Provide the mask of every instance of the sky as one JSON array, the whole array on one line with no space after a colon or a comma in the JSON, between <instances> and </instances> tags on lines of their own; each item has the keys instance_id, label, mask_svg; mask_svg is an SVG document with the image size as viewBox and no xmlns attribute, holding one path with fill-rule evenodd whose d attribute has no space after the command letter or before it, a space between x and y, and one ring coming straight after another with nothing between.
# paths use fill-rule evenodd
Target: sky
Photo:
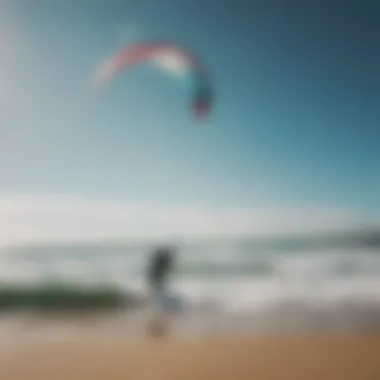
<instances>
[{"instance_id":1,"label":"sky","mask_svg":"<svg viewBox=\"0 0 380 380\"><path fill-rule=\"evenodd\" d=\"M234 233L256 233L281 230L290 226L295 229L345 226L379 219L380 209L379 88L379 65L380 5L373 1L320 0L311 2L296 0L218 0L119 0L0 0L0 121L1 127L0 174L0 243L18 240L117 237L151 234ZM141 68L122 73L102 96L95 96L90 85L91 76L98 65L121 48L136 42L159 39L177 42L193 49L213 74L216 96L214 111L206 123L196 123L188 110L189 95L185 87L157 71Z\"/></svg>"}]
</instances>

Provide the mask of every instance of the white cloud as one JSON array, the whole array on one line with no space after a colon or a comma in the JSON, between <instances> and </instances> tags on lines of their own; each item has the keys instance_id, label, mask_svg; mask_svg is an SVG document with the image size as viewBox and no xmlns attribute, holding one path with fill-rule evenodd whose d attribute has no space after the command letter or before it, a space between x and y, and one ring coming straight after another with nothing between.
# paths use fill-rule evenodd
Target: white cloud
<instances>
[{"instance_id":1,"label":"white cloud","mask_svg":"<svg viewBox=\"0 0 380 380\"><path fill-rule=\"evenodd\" d=\"M231 236L313 232L322 231L343 230L357 227L368 221L350 211L331 208L316 207L305 209L277 209L235 210L197 209L185 206L94 200L68 196L20 195L4 194L0 196L0 244L71 240L132 239L183 238L213 236Z\"/></svg>"}]
</instances>

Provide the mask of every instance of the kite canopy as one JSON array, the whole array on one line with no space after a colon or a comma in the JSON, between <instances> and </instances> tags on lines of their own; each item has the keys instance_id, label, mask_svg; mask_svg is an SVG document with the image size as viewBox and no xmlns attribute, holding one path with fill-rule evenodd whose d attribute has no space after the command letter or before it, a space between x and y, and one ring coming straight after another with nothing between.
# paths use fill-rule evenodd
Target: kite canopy
<instances>
[{"instance_id":1,"label":"kite canopy","mask_svg":"<svg viewBox=\"0 0 380 380\"><path fill-rule=\"evenodd\" d=\"M171 74L172 76L181 78L186 77L191 80L193 93L191 103L192 110L198 118L202 118L206 116L210 113L213 101L213 94L210 76L198 59L191 53L187 50L177 45L166 43L140 43L122 50L108 60L100 69L96 74L95 83L98 86L103 87L120 72L126 69L147 61L152 63Z\"/></svg>"}]
</instances>

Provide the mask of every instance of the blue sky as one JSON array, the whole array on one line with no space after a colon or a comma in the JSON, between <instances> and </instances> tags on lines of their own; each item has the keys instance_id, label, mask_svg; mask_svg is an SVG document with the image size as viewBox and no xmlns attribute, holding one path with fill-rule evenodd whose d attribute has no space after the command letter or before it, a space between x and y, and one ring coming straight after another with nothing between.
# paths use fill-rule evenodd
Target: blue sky
<instances>
[{"instance_id":1,"label":"blue sky","mask_svg":"<svg viewBox=\"0 0 380 380\"><path fill-rule=\"evenodd\" d=\"M379 209L380 179L378 165L380 161L378 115L375 104L379 99L377 27L374 1L263 1L111 0L106 1L88 0L14 0L4 5L1 13L3 62L0 61L0 71L3 147L0 151L0 192L7 194L36 194L72 196L117 202L170 204L201 208L284 208L331 207L376 214ZM159 38L176 41L189 46L201 56L214 74L217 99L211 120L203 125L194 123L188 109L188 93L169 78L151 70L134 70L119 77L102 98L96 98L89 87L92 72L100 62L123 46L137 39L146 40Z\"/></svg>"}]
</instances>

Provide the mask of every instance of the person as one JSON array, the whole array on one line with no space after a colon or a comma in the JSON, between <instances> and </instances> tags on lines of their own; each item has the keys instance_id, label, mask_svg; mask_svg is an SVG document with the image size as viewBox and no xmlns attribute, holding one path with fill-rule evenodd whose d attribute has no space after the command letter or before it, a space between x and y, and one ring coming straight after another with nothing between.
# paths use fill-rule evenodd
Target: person
<instances>
[{"instance_id":1,"label":"person","mask_svg":"<svg viewBox=\"0 0 380 380\"><path fill-rule=\"evenodd\" d=\"M148 265L147 276L148 287L151 293L162 292L166 292L168 289L168 282L169 276L173 269L174 263L174 249L170 247L161 247L156 249L150 257Z\"/></svg>"},{"instance_id":2,"label":"person","mask_svg":"<svg viewBox=\"0 0 380 380\"><path fill-rule=\"evenodd\" d=\"M174 248L166 246L167 247L160 247L153 251L148 261L147 275L147 285L155 312L153 318L148 325L149 336L150 335L158 337L159 336L166 335L168 326L167 325L167 317L173 310L173 301L170 296L168 283L170 275L174 270L175 252Z\"/></svg>"}]
</instances>

